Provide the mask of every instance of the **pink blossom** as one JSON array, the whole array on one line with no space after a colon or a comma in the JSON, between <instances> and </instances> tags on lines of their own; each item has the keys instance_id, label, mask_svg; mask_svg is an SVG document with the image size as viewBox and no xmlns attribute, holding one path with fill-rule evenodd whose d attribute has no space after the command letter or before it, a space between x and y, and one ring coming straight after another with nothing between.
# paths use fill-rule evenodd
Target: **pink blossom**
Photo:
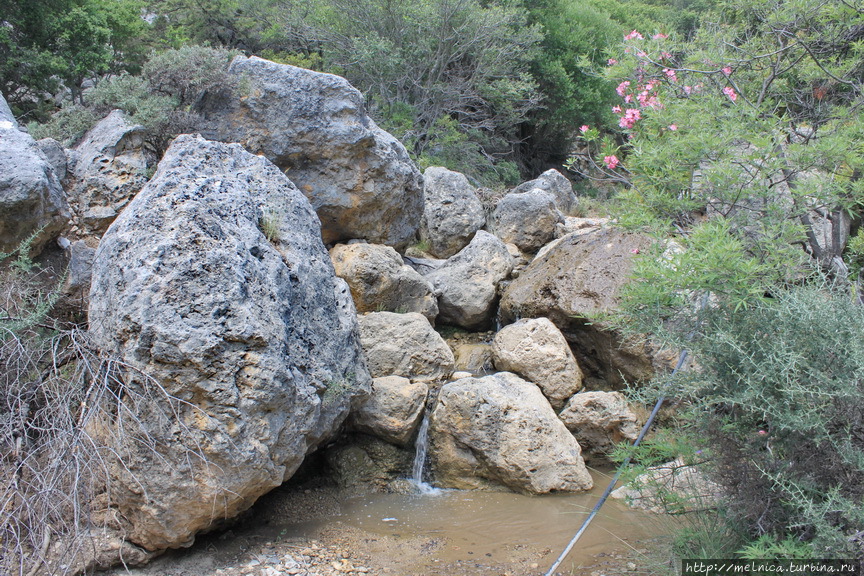
<instances>
[{"instance_id":1,"label":"pink blossom","mask_svg":"<svg viewBox=\"0 0 864 576\"><path fill-rule=\"evenodd\" d=\"M668 37L668 35L660 33L658 33L654 35L651 37L655 40L667 39Z\"/></svg>"},{"instance_id":2,"label":"pink blossom","mask_svg":"<svg viewBox=\"0 0 864 576\"><path fill-rule=\"evenodd\" d=\"M582 125L579 129L582 134L584 134L591 128L587 125Z\"/></svg>"},{"instance_id":3,"label":"pink blossom","mask_svg":"<svg viewBox=\"0 0 864 576\"><path fill-rule=\"evenodd\" d=\"M617 105L612 107L612 112L618 114L619 114L623 111L622 110L621 106Z\"/></svg>"},{"instance_id":4,"label":"pink blossom","mask_svg":"<svg viewBox=\"0 0 864 576\"><path fill-rule=\"evenodd\" d=\"M626 35L624 37L625 40L632 40L634 39L641 40L644 38L643 37L637 30L633 30L633 31Z\"/></svg>"},{"instance_id":5,"label":"pink blossom","mask_svg":"<svg viewBox=\"0 0 864 576\"><path fill-rule=\"evenodd\" d=\"M607 66L614 66L619 61L615 60L617 59L611 58L607 60Z\"/></svg>"},{"instance_id":6,"label":"pink blossom","mask_svg":"<svg viewBox=\"0 0 864 576\"><path fill-rule=\"evenodd\" d=\"M626 90L630 85L630 81L624 81L620 83L616 89L617 94L623 98Z\"/></svg>"},{"instance_id":7,"label":"pink blossom","mask_svg":"<svg viewBox=\"0 0 864 576\"><path fill-rule=\"evenodd\" d=\"M676 71L671 69L666 68L664 71L665 75L673 82L677 82L677 78Z\"/></svg>"},{"instance_id":8,"label":"pink blossom","mask_svg":"<svg viewBox=\"0 0 864 576\"><path fill-rule=\"evenodd\" d=\"M722 91L732 102L735 102L737 98L737 94L736 94L734 89L730 87L724 87Z\"/></svg>"},{"instance_id":9,"label":"pink blossom","mask_svg":"<svg viewBox=\"0 0 864 576\"><path fill-rule=\"evenodd\" d=\"M607 168L614 170L618 165L620 161L615 155L604 156L604 162Z\"/></svg>"},{"instance_id":10,"label":"pink blossom","mask_svg":"<svg viewBox=\"0 0 864 576\"><path fill-rule=\"evenodd\" d=\"M672 58L672 54L668 52L664 51L662 52L661 53L661 57L662 59L671 60Z\"/></svg>"},{"instance_id":11,"label":"pink blossom","mask_svg":"<svg viewBox=\"0 0 864 576\"><path fill-rule=\"evenodd\" d=\"M639 254L640 252L641 251L637 248L636 248L629 251L633 254Z\"/></svg>"},{"instance_id":12,"label":"pink blossom","mask_svg":"<svg viewBox=\"0 0 864 576\"><path fill-rule=\"evenodd\" d=\"M647 56L647 55L644 51L640 50L638 50L636 55L640 58L646 58Z\"/></svg>"},{"instance_id":13,"label":"pink blossom","mask_svg":"<svg viewBox=\"0 0 864 576\"><path fill-rule=\"evenodd\" d=\"M687 95L690 95L692 91L693 90L691 86L684 86L684 90Z\"/></svg>"},{"instance_id":14,"label":"pink blossom","mask_svg":"<svg viewBox=\"0 0 864 576\"><path fill-rule=\"evenodd\" d=\"M625 103L631 103L633 98L631 94L628 94L624 99Z\"/></svg>"},{"instance_id":15,"label":"pink blossom","mask_svg":"<svg viewBox=\"0 0 864 576\"><path fill-rule=\"evenodd\" d=\"M725 66L727 67L722 68L722 71L725 76L730 76L732 72L732 68L729 66Z\"/></svg>"},{"instance_id":16,"label":"pink blossom","mask_svg":"<svg viewBox=\"0 0 864 576\"><path fill-rule=\"evenodd\" d=\"M627 109L624 115L619 119L619 125L621 128L630 129L635 125L636 121L641 120L641 112L637 109Z\"/></svg>"},{"instance_id":17,"label":"pink blossom","mask_svg":"<svg viewBox=\"0 0 864 576\"><path fill-rule=\"evenodd\" d=\"M759 430L758 433L761 436L765 436L769 433L767 431L763 430Z\"/></svg>"},{"instance_id":18,"label":"pink blossom","mask_svg":"<svg viewBox=\"0 0 864 576\"><path fill-rule=\"evenodd\" d=\"M668 126L668 130L673 131L677 131L678 128L676 124L671 124Z\"/></svg>"}]
</instances>

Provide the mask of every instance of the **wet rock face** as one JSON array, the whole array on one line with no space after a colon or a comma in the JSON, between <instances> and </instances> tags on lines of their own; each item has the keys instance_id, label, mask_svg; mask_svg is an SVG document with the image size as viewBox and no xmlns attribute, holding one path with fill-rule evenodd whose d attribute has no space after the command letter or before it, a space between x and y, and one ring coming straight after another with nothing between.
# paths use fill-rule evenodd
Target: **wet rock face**
<instances>
[{"instance_id":1,"label":"wet rock face","mask_svg":"<svg viewBox=\"0 0 864 576\"><path fill-rule=\"evenodd\" d=\"M612 310L617 306L620 287L629 280L634 254L648 249L651 244L650 238L614 229L602 229L586 234L575 233L564 237L541 257L534 259L506 289L500 301L500 319L507 324L521 318L548 318L559 328L571 345L576 359L586 378L586 387L597 389L622 386L624 381L641 381L652 377L656 368L670 360L659 356L649 344L624 342L614 333L604 329L602 325L588 320L590 313Z\"/></svg>"},{"instance_id":2,"label":"wet rock face","mask_svg":"<svg viewBox=\"0 0 864 576\"><path fill-rule=\"evenodd\" d=\"M625 441L631 443L637 438L640 430L637 416L629 407L623 394L617 392L589 391L574 395L560 413L559 417L573 434L585 452L601 456L608 455L618 443Z\"/></svg>"},{"instance_id":3,"label":"wet rock face","mask_svg":"<svg viewBox=\"0 0 864 576\"><path fill-rule=\"evenodd\" d=\"M492 348L495 366L498 370L513 372L538 385L554 409L560 410L568 399L582 388L582 373L564 337L554 324L546 318L524 319L503 328L495 335Z\"/></svg>"},{"instance_id":4,"label":"wet rock face","mask_svg":"<svg viewBox=\"0 0 864 576\"><path fill-rule=\"evenodd\" d=\"M205 137L226 142L239 142L252 153L264 155L286 173L310 201L321 219L323 237L326 243L358 238L399 248L407 246L417 232L423 212L422 177L402 144L377 126L366 114L362 95L343 78L252 57L237 56L228 71L237 81L237 95L212 94L204 99L199 110L204 119L198 128Z\"/></svg>"},{"instance_id":5,"label":"wet rock face","mask_svg":"<svg viewBox=\"0 0 864 576\"><path fill-rule=\"evenodd\" d=\"M429 253L438 258L447 258L455 254L468 244L476 232L485 225L485 216L482 204L474 189L463 174L440 167L428 167L424 173L424 211L421 229L421 237L429 243Z\"/></svg>"},{"instance_id":6,"label":"wet rock face","mask_svg":"<svg viewBox=\"0 0 864 576\"><path fill-rule=\"evenodd\" d=\"M554 491L582 491L592 488L592 480L584 464L579 445L557 417L538 387L510 373L503 372L481 378L465 378L446 384L441 390L430 420L430 452L437 485L462 489L489 488L504 486L520 492L539 494Z\"/></svg>"},{"instance_id":7,"label":"wet rock face","mask_svg":"<svg viewBox=\"0 0 864 576\"><path fill-rule=\"evenodd\" d=\"M439 302L439 322L475 330L484 328L492 322L498 297L497 292L498 284L509 275L513 267L513 259L502 241L485 231L478 231L468 246L426 275L426 277L440 293Z\"/></svg>"},{"instance_id":8,"label":"wet rock face","mask_svg":"<svg viewBox=\"0 0 864 576\"><path fill-rule=\"evenodd\" d=\"M338 276L346 280L349 285L358 313L381 311L402 312L418 312L433 323L438 313L437 297L432 285L412 268L404 263L402 257L391 247L380 245L361 243L335 245L329 252Z\"/></svg>"},{"instance_id":9,"label":"wet rock face","mask_svg":"<svg viewBox=\"0 0 864 576\"><path fill-rule=\"evenodd\" d=\"M374 378L395 375L421 382L445 379L454 371L454 357L448 345L432 327L428 320L418 313L401 314L388 312L375 312L359 316L360 332L363 350L365 354L370 372Z\"/></svg>"},{"instance_id":10,"label":"wet rock face","mask_svg":"<svg viewBox=\"0 0 864 576\"><path fill-rule=\"evenodd\" d=\"M65 195L53 167L30 135L21 131L6 101L0 95L0 252L8 253L17 248L20 243L41 229L31 246L37 253L49 241L57 236L67 225L70 215Z\"/></svg>"},{"instance_id":11,"label":"wet rock face","mask_svg":"<svg viewBox=\"0 0 864 576\"><path fill-rule=\"evenodd\" d=\"M102 437L124 460L111 466L110 499L129 524L127 539L148 550L188 545L198 531L248 508L259 496L291 477L307 453L332 435L347 415L350 406L368 393L371 380L362 358L353 306L347 286L335 274L321 239L316 215L305 198L277 167L234 144L213 143L196 136L179 136L166 153L155 176L110 227L99 245L93 266L89 322L98 345L128 365L122 376L129 393L115 423L107 423ZM132 404L135 392L150 394L154 399ZM167 406L165 393L178 399ZM141 442L141 437L154 439L151 445ZM121 423L132 432L120 433Z\"/></svg>"}]
</instances>

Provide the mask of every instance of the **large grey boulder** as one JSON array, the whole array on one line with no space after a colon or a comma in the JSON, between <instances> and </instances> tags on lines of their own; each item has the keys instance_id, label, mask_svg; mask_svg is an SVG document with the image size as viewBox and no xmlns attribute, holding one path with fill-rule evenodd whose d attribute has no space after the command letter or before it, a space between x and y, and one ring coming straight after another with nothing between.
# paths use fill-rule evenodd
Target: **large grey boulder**
<instances>
[{"instance_id":1,"label":"large grey boulder","mask_svg":"<svg viewBox=\"0 0 864 576\"><path fill-rule=\"evenodd\" d=\"M510 373L504 372L480 378L466 378L451 382L442 387L430 421L430 452L436 483L441 486L463 489L490 488L505 486L520 492L539 494L554 491L582 491L592 488L592 480L582 459L580 446L558 418L538 387Z\"/></svg>"},{"instance_id":2,"label":"large grey boulder","mask_svg":"<svg viewBox=\"0 0 864 576\"><path fill-rule=\"evenodd\" d=\"M429 243L428 252L438 258L447 258L455 254L469 243L475 233L485 225L485 216L482 204L474 189L463 174L440 167L428 167L424 173L424 210L421 231L421 238Z\"/></svg>"},{"instance_id":3,"label":"large grey boulder","mask_svg":"<svg viewBox=\"0 0 864 576\"><path fill-rule=\"evenodd\" d=\"M650 342L625 340L594 318L595 314L612 311L618 306L620 289L630 278L635 254L649 249L653 241L645 236L610 228L584 234L576 233L566 236L543 256L532 261L505 289L500 300L500 320L506 324L521 318L548 318L559 328L569 342L585 378L586 387L590 389L621 388L625 382L636 382L650 379L658 369L665 369L675 358L652 347Z\"/></svg>"},{"instance_id":4,"label":"large grey boulder","mask_svg":"<svg viewBox=\"0 0 864 576\"><path fill-rule=\"evenodd\" d=\"M522 192L512 192L504 196L498 203L492 216L492 227L496 235L506 243L512 243L525 252L536 252L555 237L556 227L565 220L557 207L555 198L551 193L535 188Z\"/></svg>"},{"instance_id":5,"label":"large grey boulder","mask_svg":"<svg viewBox=\"0 0 864 576\"><path fill-rule=\"evenodd\" d=\"M423 382L412 382L406 378L398 376L388 376L373 379L371 396L353 413L351 420L354 428L400 446L408 446L423 416L429 386Z\"/></svg>"},{"instance_id":6,"label":"large grey boulder","mask_svg":"<svg viewBox=\"0 0 864 576\"><path fill-rule=\"evenodd\" d=\"M520 320L501 329L495 336L492 347L494 365L498 370L516 373L539 386L554 409L560 410L568 399L582 388L582 373L563 335L551 321L545 318Z\"/></svg>"},{"instance_id":7,"label":"large grey boulder","mask_svg":"<svg viewBox=\"0 0 864 576\"><path fill-rule=\"evenodd\" d=\"M189 545L196 532L249 507L258 497L290 478L308 453L335 433L353 404L368 394L371 379L364 365L357 330L356 316L347 285L336 277L320 236L318 219L306 199L276 166L236 145L214 143L197 136L179 136L168 149L154 177L118 217L101 240L94 260L89 321L97 345L118 359L124 386L114 422L104 422L103 440L121 460L111 462L110 500L129 524L127 539L148 550ZM270 239L261 230L267 213L279 213L279 220L269 222Z\"/></svg>"},{"instance_id":8,"label":"large grey boulder","mask_svg":"<svg viewBox=\"0 0 864 576\"><path fill-rule=\"evenodd\" d=\"M411 267L405 264L401 256L391 247L375 244L357 243L335 245L330 251L336 274L348 282L357 311L361 313L380 311L405 312L418 312L433 323L438 313L437 297L432 284Z\"/></svg>"},{"instance_id":9,"label":"large grey boulder","mask_svg":"<svg viewBox=\"0 0 864 576\"><path fill-rule=\"evenodd\" d=\"M518 193L527 192L533 189L538 189L549 193L554 197L557 208L564 213L570 212L577 203L577 197L573 190L572 184L565 176L555 169L550 169L543 173L536 179L522 183L511 191L511 193Z\"/></svg>"},{"instance_id":10,"label":"large grey boulder","mask_svg":"<svg viewBox=\"0 0 864 576\"><path fill-rule=\"evenodd\" d=\"M122 210L148 181L156 162L156 156L145 147L145 127L130 122L121 110L115 110L95 125L83 138L73 151L74 165L72 172L73 182L70 192L70 201L79 235L101 235Z\"/></svg>"},{"instance_id":11,"label":"large grey boulder","mask_svg":"<svg viewBox=\"0 0 864 576\"><path fill-rule=\"evenodd\" d=\"M422 176L405 149L393 136L379 128L366 114L363 95L343 78L252 57L237 56L230 65L229 74L237 80L238 95L210 94L202 100L199 111L203 118L198 128L206 138L241 143L252 153L264 155L286 173L311 202L322 222L322 233L326 244L356 238L400 248L407 245L417 233L423 210Z\"/></svg>"},{"instance_id":12,"label":"large grey boulder","mask_svg":"<svg viewBox=\"0 0 864 576\"><path fill-rule=\"evenodd\" d=\"M31 245L33 251L38 252L50 240L58 235L67 224L70 216L69 209L63 190L52 166L31 136L19 129L17 122L5 100L0 95L0 252L10 252L19 246L21 242L42 229Z\"/></svg>"},{"instance_id":13,"label":"large grey boulder","mask_svg":"<svg viewBox=\"0 0 864 576\"><path fill-rule=\"evenodd\" d=\"M417 313L372 312L359 317L360 335L369 370L374 378L395 375L422 382L446 379L454 371L454 359L451 349L434 329L426 318Z\"/></svg>"},{"instance_id":14,"label":"large grey boulder","mask_svg":"<svg viewBox=\"0 0 864 576\"><path fill-rule=\"evenodd\" d=\"M628 405L625 396L619 392L588 391L574 395L559 414L560 418L578 441L584 451L596 455L608 455L620 441L631 443L638 437L639 431L638 418Z\"/></svg>"},{"instance_id":15,"label":"large grey boulder","mask_svg":"<svg viewBox=\"0 0 864 576\"><path fill-rule=\"evenodd\" d=\"M468 246L426 275L426 277L440 294L438 303L439 307L439 322L463 327L470 330L480 330L492 322L496 310L498 284L508 277L513 267L513 259L503 242L491 234L481 230L477 232Z\"/></svg>"}]
</instances>

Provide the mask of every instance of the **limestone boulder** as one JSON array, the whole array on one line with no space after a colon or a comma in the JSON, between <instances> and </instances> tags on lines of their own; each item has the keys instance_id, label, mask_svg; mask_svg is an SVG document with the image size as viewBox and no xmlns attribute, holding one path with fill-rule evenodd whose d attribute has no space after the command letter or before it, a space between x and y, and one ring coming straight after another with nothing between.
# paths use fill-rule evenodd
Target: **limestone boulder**
<instances>
[{"instance_id":1,"label":"limestone boulder","mask_svg":"<svg viewBox=\"0 0 864 576\"><path fill-rule=\"evenodd\" d=\"M431 416L429 432L431 461L437 486L464 489L491 488L504 486L519 492L538 494L554 491L582 491L592 488L592 480L585 466L579 445L556 415L538 387L510 373L503 372L481 378L465 378L443 385Z\"/></svg>"},{"instance_id":2,"label":"limestone boulder","mask_svg":"<svg viewBox=\"0 0 864 576\"><path fill-rule=\"evenodd\" d=\"M96 344L123 363L115 374L123 386L114 420L93 431L122 461L110 464L110 501L128 524L126 539L147 550L189 545L196 533L249 507L258 497L290 478L308 453L333 436L351 408L367 395L372 381L363 361L355 312L347 285L336 276L320 235L318 219L308 201L276 166L234 144L213 143L198 136L180 136L170 145L153 178L117 217L100 242L93 265L89 321ZM266 237L262 227L265 214L275 206L281 216Z\"/></svg>"},{"instance_id":3,"label":"limestone boulder","mask_svg":"<svg viewBox=\"0 0 864 576\"><path fill-rule=\"evenodd\" d=\"M468 246L426 275L426 277L440 294L438 303L439 307L438 322L463 327L470 330L478 330L490 325L494 317L498 298L497 291L498 286L510 273L513 267L513 260L502 240L483 230L477 232Z\"/></svg>"},{"instance_id":4,"label":"limestone boulder","mask_svg":"<svg viewBox=\"0 0 864 576\"><path fill-rule=\"evenodd\" d=\"M555 410L560 410L567 400L582 388L582 373L563 335L553 323L545 317L534 319L524 319L503 328L495 335L492 346L494 365L498 370L513 372L538 385Z\"/></svg>"},{"instance_id":5,"label":"limestone boulder","mask_svg":"<svg viewBox=\"0 0 864 576\"><path fill-rule=\"evenodd\" d=\"M429 386L423 382L412 382L408 379L398 376L388 376L373 379L371 395L352 415L353 428L400 446L406 446L411 443L412 438L423 416Z\"/></svg>"},{"instance_id":6,"label":"limestone boulder","mask_svg":"<svg viewBox=\"0 0 864 576\"><path fill-rule=\"evenodd\" d=\"M52 166L34 139L28 134L20 130L17 122L5 100L0 95L0 252L10 252L35 233L40 232L31 244L31 249L37 253L49 241L54 238L67 226L70 216L69 207L63 190Z\"/></svg>"},{"instance_id":7,"label":"limestone boulder","mask_svg":"<svg viewBox=\"0 0 864 576\"><path fill-rule=\"evenodd\" d=\"M70 202L79 235L102 235L109 225L148 181L156 162L155 154L145 147L145 128L129 121L121 110L115 110L95 125L74 149L74 166L71 174L73 181L70 187Z\"/></svg>"},{"instance_id":8,"label":"limestone boulder","mask_svg":"<svg viewBox=\"0 0 864 576\"><path fill-rule=\"evenodd\" d=\"M590 389L621 388L625 381L634 382L650 379L656 371L674 362L674 358L654 348L650 343L625 341L615 332L606 328L603 323L589 320L591 314L614 310L618 305L620 288L630 279L634 255L651 247L651 238L613 228L607 228L584 234L575 233L564 237L556 246L529 264L504 290L500 302L500 318L505 325L521 318L548 318L560 329L569 343L585 378L585 386Z\"/></svg>"},{"instance_id":9,"label":"limestone boulder","mask_svg":"<svg viewBox=\"0 0 864 576\"><path fill-rule=\"evenodd\" d=\"M504 196L498 203L492 216L492 227L496 235L506 243L512 243L525 252L536 252L555 237L556 227L565 220L556 204L556 198L550 193L537 188L533 188L524 192L512 192Z\"/></svg>"},{"instance_id":10,"label":"limestone boulder","mask_svg":"<svg viewBox=\"0 0 864 576\"><path fill-rule=\"evenodd\" d=\"M438 258L447 258L455 254L469 243L475 233L485 225L485 215L482 204L474 188L463 174L440 167L428 167L424 173L424 210L421 228L421 238L429 244L429 253Z\"/></svg>"},{"instance_id":11,"label":"limestone boulder","mask_svg":"<svg viewBox=\"0 0 864 576\"><path fill-rule=\"evenodd\" d=\"M533 189L538 189L549 193L554 197L556 206L561 212L568 213L575 207L578 198L574 192L572 184L565 176L555 169L550 169L543 173L536 179L522 183L510 192L520 193L529 191Z\"/></svg>"},{"instance_id":12,"label":"limestone boulder","mask_svg":"<svg viewBox=\"0 0 864 576\"><path fill-rule=\"evenodd\" d=\"M451 350L425 317L417 313L372 312L359 317L360 335L369 370L374 378L393 375L401 376L416 382L426 382L448 378L454 369L454 358Z\"/></svg>"},{"instance_id":13,"label":"limestone boulder","mask_svg":"<svg viewBox=\"0 0 864 576\"><path fill-rule=\"evenodd\" d=\"M400 248L411 242L418 230L423 211L422 176L405 149L393 136L378 127L367 115L362 94L341 77L276 63L255 57L237 56L227 71L237 82L237 94L211 93L203 98L197 111L202 116L197 129L208 139L240 143L252 153L263 155L284 171L307 197L320 217L323 237L327 244L356 238Z\"/></svg>"},{"instance_id":14,"label":"limestone boulder","mask_svg":"<svg viewBox=\"0 0 864 576\"><path fill-rule=\"evenodd\" d=\"M437 296L432 284L411 267L405 264L401 256L392 247L365 243L337 244L330 251L336 274L348 282L357 311L361 313L380 311L405 312L418 312L433 322L438 314Z\"/></svg>"},{"instance_id":15,"label":"limestone boulder","mask_svg":"<svg viewBox=\"0 0 864 576\"><path fill-rule=\"evenodd\" d=\"M573 434L585 452L600 456L608 455L618 443L625 442L631 443L637 438L640 431L637 415L630 409L623 394L619 392L587 391L572 396L563 410L559 413L559 417Z\"/></svg>"}]
</instances>

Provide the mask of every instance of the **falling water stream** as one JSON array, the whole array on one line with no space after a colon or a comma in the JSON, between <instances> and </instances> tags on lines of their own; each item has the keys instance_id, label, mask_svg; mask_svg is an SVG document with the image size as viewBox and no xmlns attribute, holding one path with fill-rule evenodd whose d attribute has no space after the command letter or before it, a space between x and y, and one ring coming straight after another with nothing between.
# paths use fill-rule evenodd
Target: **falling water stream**
<instances>
[{"instance_id":1,"label":"falling water stream","mask_svg":"<svg viewBox=\"0 0 864 576\"><path fill-rule=\"evenodd\" d=\"M411 479L420 494L432 494L437 492L436 488L424 481L424 476L425 466L428 450L428 439L429 415L427 412L424 417L420 426L415 444L415 455L412 468L412 475Z\"/></svg>"}]
</instances>

